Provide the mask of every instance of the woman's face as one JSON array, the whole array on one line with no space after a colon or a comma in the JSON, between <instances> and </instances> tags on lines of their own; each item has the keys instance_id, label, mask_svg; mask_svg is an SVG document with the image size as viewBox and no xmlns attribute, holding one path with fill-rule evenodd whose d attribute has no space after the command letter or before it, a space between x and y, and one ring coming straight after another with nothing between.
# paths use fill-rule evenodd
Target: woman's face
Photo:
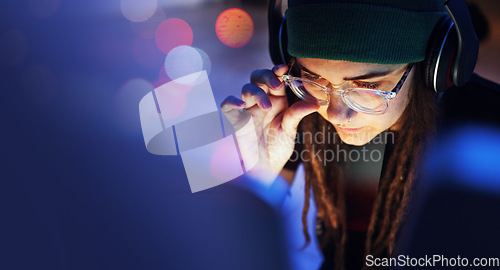
<instances>
[{"instance_id":1,"label":"woman's face","mask_svg":"<svg viewBox=\"0 0 500 270\"><path fill-rule=\"evenodd\" d=\"M363 145L367 143L380 133L394 126L402 114L408 103L409 94L409 89L412 79L412 72L409 73L407 81L399 91L394 99L389 100L388 108L384 114L369 114L356 112L350 108L344 103L339 95L330 95L330 101L328 105L320 107L318 113L328 121L333 124L337 132L344 143L355 145ZM388 91L392 90L401 78L405 71L406 64L387 65L383 64L357 63L353 62L307 58L297 58L296 62L302 70L302 76L310 72L312 76L319 76L323 78L332 85L339 85L356 77L367 75L364 79L354 80L354 84L374 83L378 85L376 89Z\"/></svg>"}]
</instances>

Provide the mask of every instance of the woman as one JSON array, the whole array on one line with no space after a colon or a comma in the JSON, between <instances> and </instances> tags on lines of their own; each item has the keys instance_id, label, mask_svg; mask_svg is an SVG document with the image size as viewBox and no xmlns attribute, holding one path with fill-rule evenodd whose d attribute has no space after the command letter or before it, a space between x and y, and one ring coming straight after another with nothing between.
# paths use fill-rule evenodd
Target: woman
<instances>
[{"instance_id":1,"label":"woman","mask_svg":"<svg viewBox=\"0 0 500 270\"><path fill-rule=\"evenodd\" d=\"M270 183L280 174L291 183L298 163L303 163L305 171L305 202L302 215L303 231L308 242L314 237L318 237L324 256L323 269L359 269L363 267L365 255L369 254L375 257L388 257L394 250L397 236L410 205L410 194L416 175L420 156L436 128L438 117L437 93L426 82L426 52L434 27L448 15L441 0L417 1L363 0L353 1L289 0L286 24L288 33L287 52L290 56L286 64L276 66L271 70L259 70L252 73L251 82L243 87L241 99L230 96L222 103L222 109L237 131L238 144L249 175ZM391 134L384 140L382 161L369 163L371 173L362 182L356 181L358 174L360 159L353 160L345 157L354 151L371 145L384 134ZM316 236L309 235L307 217L311 195L317 208ZM294 102L286 98L292 92L298 97Z\"/></svg>"}]
</instances>

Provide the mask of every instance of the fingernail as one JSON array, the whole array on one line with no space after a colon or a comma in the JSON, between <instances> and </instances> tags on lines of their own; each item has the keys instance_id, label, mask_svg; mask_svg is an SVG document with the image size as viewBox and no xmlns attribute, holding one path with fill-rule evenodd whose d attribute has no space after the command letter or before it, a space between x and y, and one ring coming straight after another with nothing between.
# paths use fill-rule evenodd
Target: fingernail
<instances>
[{"instance_id":1,"label":"fingernail","mask_svg":"<svg viewBox=\"0 0 500 270\"><path fill-rule=\"evenodd\" d=\"M273 73L274 72L275 72L281 68L288 65L284 64L280 64L275 66L272 68Z\"/></svg>"},{"instance_id":2,"label":"fingernail","mask_svg":"<svg viewBox=\"0 0 500 270\"><path fill-rule=\"evenodd\" d=\"M273 88L277 88L281 86L281 81L279 79L275 78L274 78L271 83Z\"/></svg>"},{"instance_id":3,"label":"fingernail","mask_svg":"<svg viewBox=\"0 0 500 270\"><path fill-rule=\"evenodd\" d=\"M272 104L270 102L266 102L262 105L264 105L264 109L267 110L268 110L272 108Z\"/></svg>"}]
</instances>

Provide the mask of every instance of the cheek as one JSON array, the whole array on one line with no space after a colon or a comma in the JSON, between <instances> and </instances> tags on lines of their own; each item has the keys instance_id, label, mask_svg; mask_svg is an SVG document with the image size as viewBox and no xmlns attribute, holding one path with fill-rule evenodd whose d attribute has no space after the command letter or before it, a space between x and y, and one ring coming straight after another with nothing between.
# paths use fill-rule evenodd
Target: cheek
<instances>
[{"instance_id":1,"label":"cheek","mask_svg":"<svg viewBox=\"0 0 500 270\"><path fill-rule=\"evenodd\" d=\"M394 99L390 100L388 110L383 114L379 115L363 114L365 113L354 112L352 119L351 127L366 127L363 129L363 133L368 136L375 136L379 133L392 127L396 123L403 113L408 103L408 95L409 91L408 86L402 88ZM330 119L327 112L328 108L327 106L322 106L317 112L326 120L334 125L339 123L334 123L334 119Z\"/></svg>"},{"instance_id":2,"label":"cheek","mask_svg":"<svg viewBox=\"0 0 500 270\"><path fill-rule=\"evenodd\" d=\"M365 125L370 128L371 132L381 132L390 128L397 122L403 113L408 103L408 89L402 89L395 98L389 101L389 105L385 113L380 115L373 115L360 113L356 113L356 117L353 120L353 122L358 123L360 126Z\"/></svg>"},{"instance_id":3,"label":"cheek","mask_svg":"<svg viewBox=\"0 0 500 270\"><path fill-rule=\"evenodd\" d=\"M409 89L407 88L403 88L398 94L395 99L394 99L390 101L388 109L384 115L386 117L389 124L388 128L395 124L399 119L408 105L409 97Z\"/></svg>"},{"instance_id":4,"label":"cheek","mask_svg":"<svg viewBox=\"0 0 500 270\"><path fill-rule=\"evenodd\" d=\"M321 106L317 112L326 120L330 122L327 115L327 110L328 110L327 106Z\"/></svg>"}]
</instances>

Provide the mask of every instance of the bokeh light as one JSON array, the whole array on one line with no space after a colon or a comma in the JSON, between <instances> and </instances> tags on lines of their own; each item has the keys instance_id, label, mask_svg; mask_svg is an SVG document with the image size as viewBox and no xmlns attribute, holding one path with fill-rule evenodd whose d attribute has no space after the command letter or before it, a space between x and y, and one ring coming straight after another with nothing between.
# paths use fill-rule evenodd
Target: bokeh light
<instances>
[{"instance_id":1,"label":"bokeh light","mask_svg":"<svg viewBox=\"0 0 500 270\"><path fill-rule=\"evenodd\" d=\"M148 20L155 13L157 6L157 0L121 0L121 10L124 17L130 21L135 22L142 22Z\"/></svg>"},{"instance_id":2,"label":"bokeh light","mask_svg":"<svg viewBox=\"0 0 500 270\"><path fill-rule=\"evenodd\" d=\"M165 59L165 70L167 75L173 80L177 80L177 82L185 84L195 84L199 83L199 80L191 76L185 77L184 76L206 70L209 75L211 68L211 64L210 60L208 56L203 50L196 48L188 46L180 46L175 48L170 51ZM182 80L178 79L184 77ZM186 81L188 80L195 80L193 81Z\"/></svg>"},{"instance_id":3,"label":"bokeh light","mask_svg":"<svg viewBox=\"0 0 500 270\"><path fill-rule=\"evenodd\" d=\"M46 66L37 64L28 66L22 73L20 79L20 88L22 92L28 101L36 105L41 106L45 106L51 103L56 97L58 85L56 77L52 70Z\"/></svg>"},{"instance_id":4,"label":"bokeh light","mask_svg":"<svg viewBox=\"0 0 500 270\"><path fill-rule=\"evenodd\" d=\"M135 60L141 65L145 67L159 67L163 65L164 59L164 54L159 51L155 43L154 39L145 39L139 38L134 41L133 48L133 55Z\"/></svg>"},{"instance_id":5,"label":"bokeh light","mask_svg":"<svg viewBox=\"0 0 500 270\"><path fill-rule=\"evenodd\" d=\"M156 43L158 47L163 53L167 54L174 48L182 45L191 46L193 41L193 33L191 28L188 23L181 19L175 18L171 18L162 22L159 26L156 31L155 36Z\"/></svg>"},{"instance_id":6,"label":"bokeh light","mask_svg":"<svg viewBox=\"0 0 500 270\"><path fill-rule=\"evenodd\" d=\"M28 4L29 6L30 11L32 12L35 17L42 18L46 18L51 16L56 13L56 12L59 8L61 0L29 0Z\"/></svg>"},{"instance_id":7,"label":"bokeh light","mask_svg":"<svg viewBox=\"0 0 500 270\"><path fill-rule=\"evenodd\" d=\"M117 124L124 128L137 128L139 127L138 123L140 123L138 105L140 101L146 94L150 92L154 89L153 85L149 82L143 79L139 78L135 78L129 80L122 84L118 91L116 92L115 99L116 110L118 114Z\"/></svg>"},{"instance_id":8,"label":"bokeh light","mask_svg":"<svg viewBox=\"0 0 500 270\"><path fill-rule=\"evenodd\" d=\"M0 65L6 67L18 66L24 62L28 53L29 48L28 41L24 34L17 30L12 29L0 34Z\"/></svg>"},{"instance_id":9,"label":"bokeh light","mask_svg":"<svg viewBox=\"0 0 500 270\"><path fill-rule=\"evenodd\" d=\"M142 22L130 22L131 29L134 34L141 38L149 38L154 39L155 35L157 29L160 24L167 19L165 12L159 5L153 15L149 19Z\"/></svg>"},{"instance_id":10,"label":"bokeh light","mask_svg":"<svg viewBox=\"0 0 500 270\"><path fill-rule=\"evenodd\" d=\"M241 47L247 44L251 39L253 35L254 31L254 24L252 19L249 14L240 9L234 8L233 9L229 9L221 13L217 19L215 26L217 36L224 44L230 47Z\"/></svg>"},{"instance_id":11,"label":"bokeh light","mask_svg":"<svg viewBox=\"0 0 500 270\"><path fill-rule=\"evenodd\" d=\"M239 156L236 147L234 139L232 135L231 135L217 142L213 145L216 147L213 152L210 161L210 170L214 178L220 180L231 180L243 173Z\"/></svg>"}]
</instances>

